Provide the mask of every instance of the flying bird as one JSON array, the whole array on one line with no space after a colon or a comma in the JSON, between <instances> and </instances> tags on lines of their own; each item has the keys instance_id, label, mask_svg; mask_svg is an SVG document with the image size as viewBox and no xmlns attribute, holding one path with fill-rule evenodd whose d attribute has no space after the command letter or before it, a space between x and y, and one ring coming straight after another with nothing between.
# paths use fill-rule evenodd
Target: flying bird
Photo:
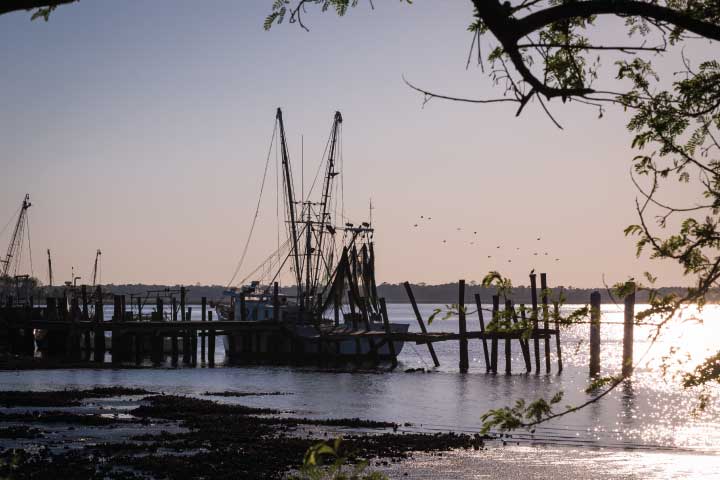
<instances>
[{"instance_id":1,"label":"flying bird","mask_svg":"<svg viewBox=\"0 0 720 480\"><path fill-rule=\"evenodd\" d=\"M542 239L539 237L537 237L538 242L540 240Z\"/></svg>"},{"instance_id":2,"label":"flying bird","mask_svg":"<svg viewBox=\"0 0 720 480\"><path fill-rule=\"evenodd\" d=\"M496 247L498 249L502 247L499 245Z\"/></svg>"},{"instance_id":3,"label":"flying bird","mask_svg":"<svg viewBox=\"0 0 720 480\"><path fill-rule=\"evenodd\" d=\"M418 227L418 224L414 224L414 227Z\"/></svg>"},{"instance_id":4,"label":"flying bird","mask_svg":"<svg viewBox=\"0 0 720 480\"><path fill-rule=\"evenodd\" d=\"M557 258L556 257L555 261L559 261L561 259Z\"/></svg>"},{"instance_id":5,"label":"flying bird","mask_svg":"<svg viewBox=\"0 0 720 480\"><path fill-rule=\"evenodd\" d=\"M537 256L539 254L536 252L535 251L534 256Z\"/></svg>"},{"instance_id":6,"label":"flying bird","mask_svg":"<svg viewBox=\"0 0 720 480\"><path fill-rule=\"evenodd\" d=\"M474 231L474 234L477 234L477 231Z\"/></svg>"},{"instance_id":7,"label":"flying bird","mask_svg":"<svg viewBox=\"0 0 720 480\"><path fill-rule=\"evenodd\" d=\"M422 214L420 217L421 219L425 217L423 215Z\"/></svg>"}]
</instances>

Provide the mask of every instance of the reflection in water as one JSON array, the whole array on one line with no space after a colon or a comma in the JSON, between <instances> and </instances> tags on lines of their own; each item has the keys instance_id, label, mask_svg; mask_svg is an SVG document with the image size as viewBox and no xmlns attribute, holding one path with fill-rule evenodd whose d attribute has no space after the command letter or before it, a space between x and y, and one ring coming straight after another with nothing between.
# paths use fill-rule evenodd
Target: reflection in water
<instances>
[{"instance_id":1,"label":"reflection in water","mask_svg":"<svg viewBox=\"0 0 720 480\"><path fill-rule=\"evenodd\" d=\"M632 426L636 417L635 412L634 398L635 396L632 383L632 379L625 379L620 386L622 393L620 399L622 407L623 417L625 421L623 425Z\"/></svg>"}]
</instances>

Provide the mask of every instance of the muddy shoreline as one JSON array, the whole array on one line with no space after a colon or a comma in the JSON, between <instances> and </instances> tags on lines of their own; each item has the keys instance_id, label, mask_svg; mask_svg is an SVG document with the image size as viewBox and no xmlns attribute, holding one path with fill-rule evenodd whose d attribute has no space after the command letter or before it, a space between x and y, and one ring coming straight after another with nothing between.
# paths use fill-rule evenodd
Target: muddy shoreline
<instances>
[{"instance_id":1,"label":"muddy shoreline","mask_svg":"<svg viewBox=\"0 0 720 480\"><path fill-rule=\"evenodd\" d=\"M485 446L480 436L448 433L424 434L405 432L400 424L356 418L303 419L275 409L217 402L208 398L162 394L138 389L112 388L46 392L13 391L0 393L0 478L43 479L70 478L78 479L251 478L282 479L290 471L300 466L308 448L320 441L340 435L344 438L343 451L351 463L367 461L372 465L402 462L417 452L433 453L456 449L479 449ZM238 398L261 395L253 392L205 392L208 397ZM269 392L274 396L283 392Z\"/></svg>"}]
</instances>

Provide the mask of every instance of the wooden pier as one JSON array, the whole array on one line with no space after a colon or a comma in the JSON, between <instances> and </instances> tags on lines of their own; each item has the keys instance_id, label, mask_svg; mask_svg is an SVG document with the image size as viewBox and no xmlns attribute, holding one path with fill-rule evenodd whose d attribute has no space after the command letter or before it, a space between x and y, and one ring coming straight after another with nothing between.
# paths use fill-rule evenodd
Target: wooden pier
<instances>
[{"instance_id":1,"label":"wooden pier","mask_svg":"<svg viewBox=\"0 0 720 480\"><path fill-rule=\"evenodd\" d=\"M0 341L11 354L28 357L36 355L36 332L41 332L42 355L60 364L84 362L97 365L110 361L113 366L150 364L161 365L168 359L172 366L215 366L216 339L224 335L243 343L241 361L267 363L294 363L272 349L260 350L260 335L268 342L298 342L293 329L276 315L267 320L214 320L206 298L201 299L200 320L191 320L192 308L186 305L186 288L149 292L143 296L105 295L99 287L91 294L85 286L71 291L71 297L47 298L45 307L14 303L11 297L0 309ZM384 299L380 303L384 328L371 330L359 322L335 323L316 329L316 334L301 338L318 346L317 351L307 357L309 361L327 364L340 361L340 343L365 340L373 350L365 358L376 358L381 348L386 346L395 360L395 342L406 342L426 346L435 367L441 366L433 345L440 342L458 342L459 370L463 373L469 371L468 341L481 341L486 373L497 374L499 370L499 347L502 342L504 354L504 373L512 374L512 346L516 341L527 373L551 373L551 351L554 343L558 374L563 370L559 320L559 305L554 302L551 316L546 275L541 273L541 295L537 295L535 277L530 275L532 306L514 305L511 300L492 296L492 307L484 307L479 294L474 295L475 312L468 312L465 305L465 281L459 281L458 332L432 332L428 330L409 283L405 282L405 288L419 327L419 332L399 332L391 330ZM590 375L595 376L600 372L599 297L597 292L591 296ZM623 375L630 375L632 366L632 326L634 295L626 299L626 339L624 352ZM468 320L472 313L476 313L479 330L468 330ZM104 303L112 298L113 315L105 320ZM391 369L397 366L397 361L391 361Z\"/></svg>"}]
</instances>

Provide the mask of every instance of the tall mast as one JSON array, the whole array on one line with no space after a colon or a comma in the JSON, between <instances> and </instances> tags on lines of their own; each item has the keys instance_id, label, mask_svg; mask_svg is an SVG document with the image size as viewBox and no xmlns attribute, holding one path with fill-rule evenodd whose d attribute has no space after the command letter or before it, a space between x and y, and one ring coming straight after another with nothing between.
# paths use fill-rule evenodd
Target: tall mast
<instances>
[{"instance_id":1,"label":"tall mast","mask_svg":"<svg viewBox=\"0 0 720 480\"><path fill-rule=\"evenodd\" d=\"M98 263L101 255L101 251L99 248L96 252L93 269L92 276L92 286L95 287L96 285L97 276L98 270Z\"/></svg>"},{"instance_id":2,"label":"tall mast","mask_svg":"<svg viewBox=\"0 0 720 480\"><path fill-rule=\"evenodd\" d=\"M298 298L302 298L302 279L301 275L299 254L298 247L298 235L296 221L295 204L292 179L290 174L289 159L281 109L277 108L276 118L279 123L280 131L282 161L283 171L287 192L287 198L290 220L293 254Z\"/></svg>"},{"instance_id":3,"label":"tall mast","mask_svg":"<svg viewBox=\"0 0 720 480\"><path fill-rule=\"evenodd\" d=\"M331 141L328 156L327 168L323 186L321 202L321 215L319 219L320 225L317 242L317 258L314 279L315 284L319 283L321 264L323 240L325 234L327 217L329 215L328 208L331 191L332 180L339 173L334 170L337 146L338 132L343 119L340 112L336 111L334 117L333 125L331 135Z\"/></svg>"},{"instance_id":4,"label":"tall mast","mask_svg":"<svg viewBox=\"0 0 720 480\"><path fill-rule=\"evenodd\" d=\"M51 254L50 249L47 249L48 265L48 273L49 287L53 287L53 274L52 267Z\"/></svg>"},{"instance_id":5,"label":"tall mast","mask_svg":"<svg viewBox=\"0 0 720 480\"><path fill-rule=\"evenodd\" d=\"M4 260L0 260L2 263L2 276L8 276L14 256L20 247L22 240L26 219L27 210L31 206L29 194L26 194L23 201L16 225Z\"/></svg>"}]
</instances>

